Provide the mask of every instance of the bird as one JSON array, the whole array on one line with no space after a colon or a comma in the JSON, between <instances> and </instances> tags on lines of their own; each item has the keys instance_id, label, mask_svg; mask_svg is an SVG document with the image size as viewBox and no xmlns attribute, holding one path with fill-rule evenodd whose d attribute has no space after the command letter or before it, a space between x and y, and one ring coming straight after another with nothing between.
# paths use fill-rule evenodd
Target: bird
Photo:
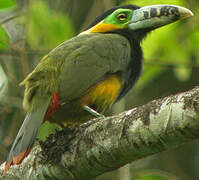
<instances>
[{"instance_id":1,"label":"bird","mask_svg":"<svg viewBox=\"0 0 199 180\"><path fill-rule=\"evenodd\" d=\"M145 37L153 30L187 17L193 16L193 13L188 9L183 7L172 5L151 5L142 7L135 5L129 4L111 8L95 18L87 28L76 36L63 42L43 57L34 70L19 84L25 86L23 105L26 115L22 125L15 139L10 151L5 165L4 174L9 170L10 166L20 164L26 156L30 153L33 146L41 125L47 121L61 125L71 126L78 125L88 121L94 117L99 117L116 102L124 97L134 85L140 76L142 68L143 51L140 44Z\"/></svg>"}]
</instances>

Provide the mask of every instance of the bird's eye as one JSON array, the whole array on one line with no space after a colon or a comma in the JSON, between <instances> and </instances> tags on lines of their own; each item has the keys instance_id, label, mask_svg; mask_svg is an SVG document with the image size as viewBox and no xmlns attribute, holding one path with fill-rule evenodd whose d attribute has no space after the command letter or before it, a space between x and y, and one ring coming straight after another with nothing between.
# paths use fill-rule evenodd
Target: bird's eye
<instances>
[{"instance_id":1,"label":"bird's eye","mask_svg":"<svg viewBox=\"0 0 199 180\"><path fill-rule=\"evenodd\" d=\"M121 21L123 21L127 19L127 15L125 13L122 13L118 14L117 18Z\"/></svg>"}]
</instances>

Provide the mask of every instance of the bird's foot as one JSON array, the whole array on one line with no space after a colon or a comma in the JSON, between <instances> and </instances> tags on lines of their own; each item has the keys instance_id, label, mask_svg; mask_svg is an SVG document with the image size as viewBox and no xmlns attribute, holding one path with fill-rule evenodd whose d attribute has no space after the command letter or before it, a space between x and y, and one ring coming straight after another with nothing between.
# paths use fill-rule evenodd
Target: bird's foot
<instances>
[{"instance_id":1,"label":"bird's foot","mask_svg":"<svg viewBox=\"0 0 199 180\"><path fill-rule=\"evenodd\" d=\"M86 127L94 123L99 121L100 119L105 118L105 116L99 113L91 108L87 106L83 106L84 110L85 110L92 114L92 115L96 117L96 118L82 124L80 127Z\"/></svg>"},{"instance_id":2,"label":"bird's foot","mask_svg":"<svg viewBox=\"0 0 199 180\"><path fill-rule=\"evenodd\" d=\"M99 113L93 109L88 106L83 106L84 111L85 110L94 116L98 118L99 117L104 118L105 116Z\"/></svg>"}]
</instances>

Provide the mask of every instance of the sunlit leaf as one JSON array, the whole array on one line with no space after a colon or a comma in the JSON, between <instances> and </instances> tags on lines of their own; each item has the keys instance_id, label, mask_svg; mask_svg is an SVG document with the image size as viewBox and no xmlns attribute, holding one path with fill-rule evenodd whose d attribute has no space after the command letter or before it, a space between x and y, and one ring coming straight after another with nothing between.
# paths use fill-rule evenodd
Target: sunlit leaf
<instances>
[{"instance_id":1,"label":"sunlit leaf","mask_svg":"<svg viewBox=\"0 0 199 180\"><path fill-rule=\"evenodd\" d=\"M8 43L9 39L8 36L2 27L0 27L0 49L4 49L8 48Z\"/></svg>"},{"instance_id":2,"label":"sunlit leaf","mask_svg":"<svg viewBox=\"0 0 199 180\"><path fill-rule=\"evenodd\" d=\"M170 180L170 178L166 178L159 175L144 175L142 176L141 174L140 176L132 180Z\"/></svg>"},{"instance_id":3,"label":"sunlit leaf","mask_svg":"<svg viewBox=\"0 0 199 180\"><path fill-rule=\"evenodd\" d=\"M135 5L144 6L156 4L171 4L178 5L182 5L186 4L184 2L184 0L171 0L173 1L169 0L157 0L159 1L155 0L151 0L149 1L143 0L130 0L124 3L126 3L137 4Z\"/></svg>"},{"instance_id":4,"label":"sunlit leaf","mask_svg":"<svg viewBox=\"0 0 199 180\"><path fill-rule=\"evenodd\" d=\"M41 126L40 131L38 137L39 139L44 140L45 140L46 136L47 136L51 133L53 133L56 127L54 127L56 126L52 124L47 121L48 122L46 122Z\"/></svg>"},{"instance_id":5,"label":"sunlit leaf","mask_svg":"<svg viewBox=\"0 0 199 180\"><path fill-rule=\"evenodd\" d=\"M0 0L0 11L2 9L9 8L15 5L15 4L14 0Z\"/></svg>"},{"instance_id":6,"label":"sunlit leaf","mask_svg":"<svg viewBox=\"0 0 199 180\"><path fill-rule=\"evenodd\" d=\"M165 172L158 171L156 172L147 172L139 173L139 175L138 175L134 178L131 180L176 180L178 179L170 174L165 173Z\"/></svg>"}]
</instances>

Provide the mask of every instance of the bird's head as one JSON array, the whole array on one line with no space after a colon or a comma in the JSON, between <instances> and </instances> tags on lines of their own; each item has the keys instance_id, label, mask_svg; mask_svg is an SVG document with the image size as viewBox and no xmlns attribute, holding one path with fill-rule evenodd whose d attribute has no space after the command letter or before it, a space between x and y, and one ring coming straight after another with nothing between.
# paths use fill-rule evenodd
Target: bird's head
<instances>
[{"instance_id":1,"label":"bird's head","mask_svg":"<svg viewBox=\"0 0 199 180\"><path fill-rule=\"evenodd\" d=\"M133 35L135 39L136 38L141 41L145 37L148 32L157 28L187 17L193 16L193 13L189 10L183 7L171 5L153 5L149 6L141 7L134 5L126 5L117 7L110 9L97 17L96 18L83 33L113 33L115 32L123 34L126 33Z\"/></svg>"}]
</instances>

